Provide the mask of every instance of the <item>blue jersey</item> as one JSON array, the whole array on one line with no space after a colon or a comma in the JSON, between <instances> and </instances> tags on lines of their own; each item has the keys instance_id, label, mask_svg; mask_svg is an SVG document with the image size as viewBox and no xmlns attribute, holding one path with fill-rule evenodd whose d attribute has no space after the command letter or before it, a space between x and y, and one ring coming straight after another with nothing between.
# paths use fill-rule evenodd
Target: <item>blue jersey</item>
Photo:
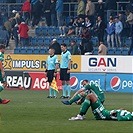
<instances>
[{"instance_id":1,"label":"blue jersey","mask_svg":"<svg viewBox=\"0 0 133 133\"><path fill-rule=\"evenodd\" d=\"M61 55L61 63L60 68L68 68L68 63L70 59L71 61L71 53L68 51L64 52L62 52Z\"/></svg>"},{"instance_id":2,"label":"blue jersey","mask_svg":"<svg viewBox=\"0 0 133 133\"><path fill-rule=\"evenodd\" d=\"M48 66L47 70L55 70L56 66L56 65L58 62L58 57L55 55L51 56L48 56L47 60L47 64Z\"/></svg>"}]
</instances>

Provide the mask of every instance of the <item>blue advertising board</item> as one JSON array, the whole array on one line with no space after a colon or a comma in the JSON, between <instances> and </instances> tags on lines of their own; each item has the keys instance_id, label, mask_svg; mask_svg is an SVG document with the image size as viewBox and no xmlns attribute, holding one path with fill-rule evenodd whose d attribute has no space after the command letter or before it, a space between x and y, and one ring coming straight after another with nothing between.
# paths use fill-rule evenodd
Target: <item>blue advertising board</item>
<instances>
[{"instance_id":1,"label":"blue advertising board","mask_svg":"<svg viewBox=\"0 0 133 133\"><path fill-rule=\"evenodd\" d=\"M105 74L101 74L87 73L71 73L70 84L71 84L71 88L73 91L77 91L78 90L82 87L81 84L82 80L86 79L91 83L95 83L101 87L101 90L102 88L104 92L105 90L105 76L106 78Z\"/></svg>"},{"instance_id":2,"label":"blue advertising board","mask_svg":"<svg viewBox=\"0 0 133 133\"><path fill-rule=\"evenodd\" d=\"M106 91L111 92L122 92L133 93L133 74L107 74L106 77Z\"/></svg>"}]
</instances>

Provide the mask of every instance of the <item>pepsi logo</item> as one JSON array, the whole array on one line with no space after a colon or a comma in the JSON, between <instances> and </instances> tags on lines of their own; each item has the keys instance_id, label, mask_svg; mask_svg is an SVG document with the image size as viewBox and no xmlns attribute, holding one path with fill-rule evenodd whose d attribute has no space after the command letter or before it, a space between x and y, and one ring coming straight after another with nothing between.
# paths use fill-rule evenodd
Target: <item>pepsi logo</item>
<instances>
[{"instance_id":1,"label":"pepsi logo","mask_svg":"<svg viewBox=\"0 0 133 133\"><path fill-rule=\"evenodd\" d=\"M78 87L78 81L77 77L73 76L70 78L70 82L71 90L76 90Z\"/></svg>"},{"instance_id":2,"label":"pepsi logo","mask_svg":"<svg viewBox=\"0 0 133 133\"><path fill-rule=\"evenodd\" d=\"M118 91L120 89L121 85L121 81L119 77L115 76L111 79L110 83L111 87L114 91Z\"/></svg>"}]
</instances>

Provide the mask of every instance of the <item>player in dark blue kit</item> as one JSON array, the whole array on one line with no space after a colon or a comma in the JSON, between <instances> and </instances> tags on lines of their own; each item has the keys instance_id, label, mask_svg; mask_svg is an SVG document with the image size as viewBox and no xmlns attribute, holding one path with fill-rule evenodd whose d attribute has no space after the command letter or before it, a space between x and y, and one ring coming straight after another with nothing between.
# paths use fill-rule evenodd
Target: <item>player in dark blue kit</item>
<instances>
[{"instance_id":1,"label":"player in dark blue kit","mask_svg":"<svg viewBox=\"0 0 133 133\"><path fill-rule=\"evenodd\" d=\"M71 54L67 49L66 44L61 44L61 51L62 49L61 57L60 72L60 79L62 82L62 86L63 96L62 94L61 98L70 98L71 89L70 82L70 75L71 61ZM66 92L68 92L68 93L66 96Z\"/></svg>"},{"instance_id":2,"label":"player in dark blue kit","mask_svg":"<svg viewBox=\"0 0 133 133\"><path fill-rule=\"evenodd\" d=\"M49 82L49 87L51 84L53 79L56 75L58 66L58 57L54 54L55 50L52 48L49 49L49 54L50 54L47 59L46 70L46 72L45 70L48 79L47 82ZM58 97L56 95L56 90L54 90L54 89L50 87L49 90L49 94L48 98L52 98L53 97L52 94L54 91L54 98Z\"/></svg>"}]
</instances>

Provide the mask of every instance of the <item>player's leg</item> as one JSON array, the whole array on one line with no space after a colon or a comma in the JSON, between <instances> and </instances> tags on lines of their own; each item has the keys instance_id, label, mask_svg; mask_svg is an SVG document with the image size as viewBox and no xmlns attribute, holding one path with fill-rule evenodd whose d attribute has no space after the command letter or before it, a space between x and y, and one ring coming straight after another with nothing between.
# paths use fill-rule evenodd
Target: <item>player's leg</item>
<instances>
[{"instance_id":1,"label":"player's leg","mask_svg":"<svg viewBox=\"0 0 133 133\"><path fill-rule=\"evenodd\" d=\"M87 95L85 100L82 105L80 111L80 113L75 117L70 118L69 120L84 120L85 119L85 115L87 111L91 104L95 103L97 101L97 97L93 94L92 93Z\"/></svg>"},{"instance_id":2,"label":"player's leg","mask_svg":"<svg viewBox=\"0 0 133 133\"><path fill-rule=\"evenodd\" d=\"M78 94L69 100L65 101L62 101L62 103L64 103L66 105L71 105L72 103L77 101L83 97L87 96L85 94L85 92L80 92L82 93Z\"/></svg>"},{"instance_id":3,"label":"player's leg","mask_svg":"<svg viewBox=\"0 0 133 133\"><path fill-rule=\"evenodd\" d=\"M46 98L52 98L53 89L50 87L53 79L54 73L52 70L48 70L47 73L47 78L48 78L47 82L49 82L49 96Z\"/></svg>"},{"instance_id":4,"label":"player's leg","mask_svg":"<svg viewBox=\"0 0 133 133\"><path fill-rule=\"evenodd\" d=\"M62 91L63 93L61 97L59 98L66 98L66 84L65 80L66 74L66 69L60 69L60 79L62 82Z\"/></svg>"},{"instance_id":5,"label":"player's leg","mask_svg":"<svg viewBox=\"0 0 133 133\"><path fill-rule=\"evenodd\" d=\"M93 104L97 99L97 97L93 94L91 93L87 95L84 102L83 103L80 110L80 114L81 116L85 115L92 103Z\"/></svg>"},{"instance_id":6,"label":"player's leg","mask_svg":"<svg viewBox=\"0 0 133 133\"><path fill-rule=\"evenodd\" d=\"M66 89L68 93L67 98L70 98L71 90L70 81L68 81L70 80L66 81ZM70 77L70 76L69 75L69 77Z\"/></svg>"},{"instance_id":7,"label":"player's leg","mask_svg":"<svg viewBox=\"0 0 133 133\"><path fill-rule=\"evenodd\" d=\"M2 78L2 74L0 74L0 93L3 89L4 91L4 89L7 85L6 81L5 83L6 78L4 78L6 77ZM9 100L8 100L0 98L0 104L6 104L11 101Z\"/></svg>"},{"instance_id":8,"label":"player's leg","mask_svg":"<svg viewBox=\"0 0 133 133\"><path fill-rule=\"evenodd\" d=\"M58 91L54 90L54 98L57 98L57 92Z\"/></svg>"}]
</instances>

